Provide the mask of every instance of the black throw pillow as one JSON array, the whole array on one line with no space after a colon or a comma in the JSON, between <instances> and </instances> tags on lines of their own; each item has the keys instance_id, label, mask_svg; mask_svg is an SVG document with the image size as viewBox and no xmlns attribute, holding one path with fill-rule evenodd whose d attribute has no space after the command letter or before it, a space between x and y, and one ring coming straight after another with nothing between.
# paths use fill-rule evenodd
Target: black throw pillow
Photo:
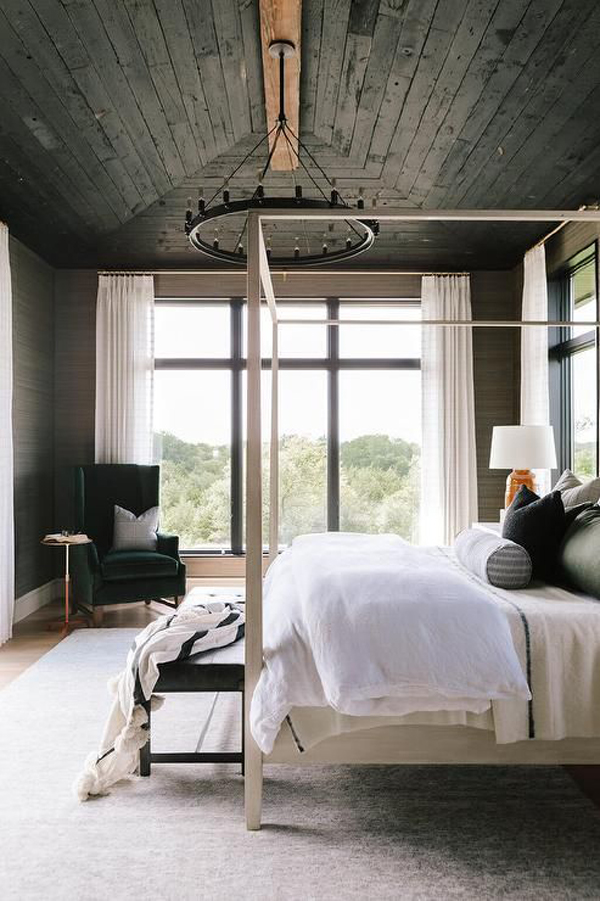
<instances>
[{"instance_id":1,"label":"black throw pillow","mask_svg":"<svg viewBox=\"0 0 600 901\"><path fill-rule=\"evenodd\" d=\"M569 527L580 514L585 511L592 508L599 509L597 504L589 501L588 502L584 502L572 507L565 508L565 526L567 530Z\"/></svg>"},{"instance_id":2,"label":"black throw pillow","mask_svg":"<svg viewBox=\"0 0 600 901\"><path fill-rule=\"evenodd\" d=\"M564 506L560 492L555 491L541 498L525 486L521 486L506 513L503 525L502 535L525 548L531 557L534 578L552 581L556 570L558 550L567 526Z\"/></svg>"},{"instance_id":3,"label":"black throw pillow","mask_svg":"<svg viewBox=\"0 0 600 901\"><path fill-rule=\"evenodd\" d=\"M558 558L558 570L559 574L569 587L582 591L600 599L600 508L596 505L591 504L588 509L575 518L565 535L559 549Z\"/></svg>"}]
</instances>

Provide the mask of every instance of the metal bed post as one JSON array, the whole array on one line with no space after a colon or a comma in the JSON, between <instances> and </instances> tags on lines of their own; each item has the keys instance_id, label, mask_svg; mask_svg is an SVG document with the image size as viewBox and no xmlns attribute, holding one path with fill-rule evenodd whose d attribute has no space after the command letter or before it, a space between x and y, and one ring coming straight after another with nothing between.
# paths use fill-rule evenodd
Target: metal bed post
<instances>
[{"instance_id":1,"label":"metal bed post","mask_svg":"<svg viewBox=\"0 0 600 901\"><path fill-rule=\"evenodd\" d=\"M272 321L271 408L269 487L269 564L277 558L279 543L279 412L278 407L279 363L278 340L278 315L275 295L270 272L269 260L261 227L259 225L259 252L261 285L266 298Z\"/></svg>"},{"instance_id":2,"label":"metal bed post","mask_svg":"<svg viewBox=\"0 0 600 901\"><path fill-rule=\"evenodd\" d=\"M244 694L245 737L244 757L246 826L248 830L259 830L261 823L263 766L262 752L253 739L249 724L249 715L252 696L261 672L263 655L262 616L262 482L261 459L261 378L260 323L261 276L260 271L260 223L257 213L250 212L248 216L248 263L247 274L248 332L247 375L247 450L246 473L246 577L245 687Z\"/></svg>"},{"instance_id":3,"label":"metal bed post","mask_svg":"<svg viewBox=\"0 0 600 901\"><path fill-rule=\"evenodd\" d=\"M272 321L272 353L271 382L271 428L269 492L270 496L269 521L269 564L273 563L278 554L279 538L279 446L278 399L279 395L278 388L279 376L278 343L278 322Z\"/></svg>"}]
</instances>

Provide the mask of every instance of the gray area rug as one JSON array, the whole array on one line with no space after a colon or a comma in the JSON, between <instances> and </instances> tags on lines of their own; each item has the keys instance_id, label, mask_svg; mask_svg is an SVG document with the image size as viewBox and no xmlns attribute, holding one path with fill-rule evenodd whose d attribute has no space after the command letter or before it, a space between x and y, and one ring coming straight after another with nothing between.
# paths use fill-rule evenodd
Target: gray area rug
<instances>
[{"instance_id":1,"label":"gray area rug","mask_svg":"<svg viewBox=\"0 0 600 901\"><path fill-rule=\"evenodd\" d=\"M156 766L150 779L135 778L119 784L110 796L81 804L71 795L71 784L87 754L96 748L110 701L105 688L107 678L121 669L135 630L89 630L74 633L0 693L0 898L7 899L263 899L557 899L600 898L600 814L559 767L408 767L266 768L264 826L260 833L247 833L243 826L243 779L232 766ZM155 746L193 750L211 697L171 696L155 718ZM219 700L205 748L234 747L240 721L234 697Z\"/></svg>"}]
</instances>

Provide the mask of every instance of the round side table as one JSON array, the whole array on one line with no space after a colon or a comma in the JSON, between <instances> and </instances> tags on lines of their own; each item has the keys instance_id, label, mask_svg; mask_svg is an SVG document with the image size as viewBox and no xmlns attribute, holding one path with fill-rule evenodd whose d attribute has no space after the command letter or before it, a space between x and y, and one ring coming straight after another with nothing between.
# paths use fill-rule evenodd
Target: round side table
<instances>
[{"instance_id":1,"label":"round side table","mask_svg":"<svg viewBox=\"0 0 600 901\"><path fill-rule=\"evenodd\" d=\"M71 581L69 567L69 550L71 546L87 544L91 543L91 539L83 540L79 537L73 536L70 540L69 536L65 536L61 540L43 539L41 542L44 546L56 548L64 547L65 551L65 567L64 580L65 610L64 619L54 621L48 624L48 629L59 629L68 635L72 630L76 628L89 626L89 621L82 617L70 617L70 583Z\"/></svg>"}]
</instances>

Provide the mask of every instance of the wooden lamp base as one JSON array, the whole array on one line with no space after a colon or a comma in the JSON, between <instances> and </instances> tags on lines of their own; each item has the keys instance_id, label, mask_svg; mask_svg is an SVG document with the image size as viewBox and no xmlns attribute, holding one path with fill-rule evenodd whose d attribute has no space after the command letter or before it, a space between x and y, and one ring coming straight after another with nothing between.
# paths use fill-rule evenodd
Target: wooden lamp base
<instances>
[{"instance_id":1,"label":"wooden lamp base","mask_svg":"<svg viewBox=\"0 0 600 901\"><path fill-rule=\"evenodd\" d=\"M514 469L508 476L506 481L505 508L508 509L520 487L524 485L534 492L536 492L536 485L534 473L529 469Z\"/></svg>"}]
</instances>

